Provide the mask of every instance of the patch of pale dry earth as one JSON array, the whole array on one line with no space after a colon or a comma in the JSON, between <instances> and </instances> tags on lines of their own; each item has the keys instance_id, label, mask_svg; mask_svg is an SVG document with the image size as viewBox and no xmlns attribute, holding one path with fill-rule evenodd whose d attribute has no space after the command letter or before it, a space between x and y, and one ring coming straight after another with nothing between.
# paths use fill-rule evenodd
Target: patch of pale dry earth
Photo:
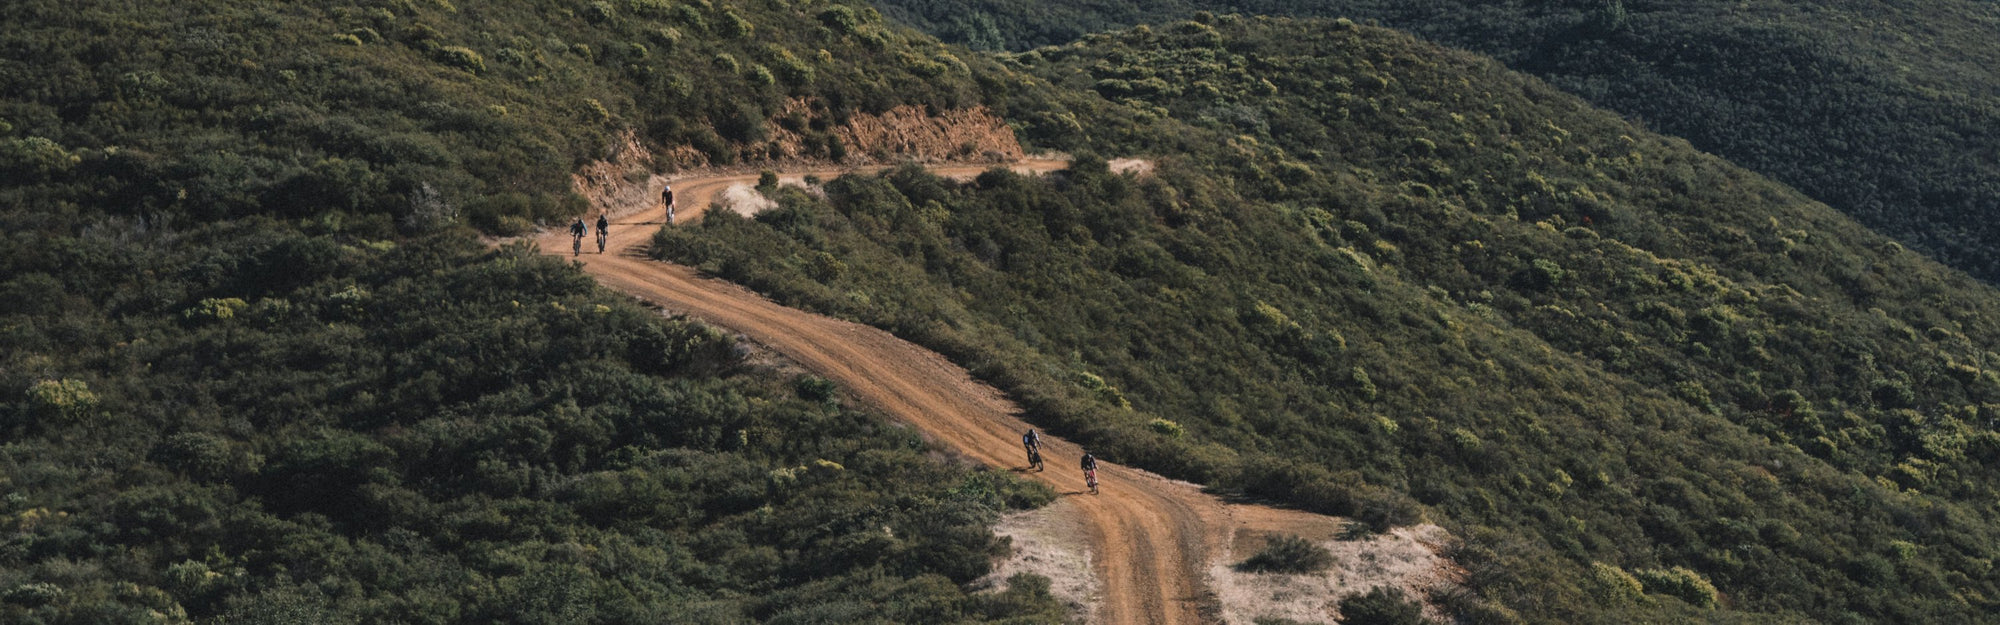
<instances>
[{"instance_id":1,"label":"patch of pale dry earth","mask_svg":"<svg viewBox=\"0 0 2000 625\"><path fill-rule=\"evenodd\" d=\"M1111 172L1121 174L1129 173L1135 176L1142 176L1152 173L1156 167L1152 160L1129 158L1119 158L1107 161L1107 167Z\"/></svg>"},{"instance_id":2,"label":"patch of pale dry earth","mask_svg":"<svg viewBox=\"0 0 2000 625\"><path fill-rule=\"evenodd\" d=\"M1409 599L1424 601L1432 590L1457 583L1457 568L1437 551L1451 536L1439 526L1427 524L1394 529L1390 532L1356 540L1343 540L1329 536L1302 536L1331 551L1335 564L1326 571L1309 574L1253 573L1236 570L1235 565L1260 551L1276 532L1238 531L1228 551L1210 563L1209 584L1219 601L1225 623L1249 624L1260 618L1282 618L1304 623L1338 623L1338 603L1342 597L1384 586L1399 587ZM1448 622L1448 617L1426 601L1424 615L1437 622Z\"/></svg>"},{"instance_id":3,"label":"patch of pale dry earth","mask_svg":"<svg viewBox=\"0 0 2000 625\"><path fill-rule=\"evenodd\" d=\"M1032 573L1051 580L1051 594L1066 604L1075 616L1087 622L1097 622L1095 609L1100 603L1101 586L1095 574L1087 536L1075 505L1063 498L1054 503L1039 509L1006 514L993 528L995 533L1011 541L1010 555L995 567L989 575L975 582L975 587L983 586L998 591L1005 589L1008 578L1020 573Z\"/></svg>"},{"instance_id":4,"label":"patch of pale dry earth","mask_svg":"<svg viewBox=\"0 0 2000 625\"><path fill-rule=\"evenodd\" d=\"M750 183L736 183L717 194L716 201L718 205L746 217L752 217L762 211L776 208L776 202L766 197Z\"/></svg>"}]
</instances>

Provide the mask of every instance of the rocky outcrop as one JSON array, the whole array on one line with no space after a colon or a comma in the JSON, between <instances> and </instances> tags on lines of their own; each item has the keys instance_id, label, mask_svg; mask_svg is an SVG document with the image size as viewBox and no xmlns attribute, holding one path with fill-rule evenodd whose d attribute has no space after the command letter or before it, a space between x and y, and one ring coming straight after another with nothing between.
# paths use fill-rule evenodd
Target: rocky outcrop
<instances>
[{"instance_id":1,"label":"rocky outcrop","mask_svg":"<svg viewBox=\"0 0 2000 625\"><path fill-rule=\"evenodd\" d=\"M794 100L781 115L768 122L767 140L741 151L762 157L739 165L743 169L779 168L807 164L827 165L826 150L811 148L816 143L807 133L814 119L820 120L819 142L832 138L841 146L836 164L858 166L912 160L929 163L952 162L1010 162L1024 158L1023 149L1007 123L984 107L932 112L921 106L901 106L880 114L851 114L842 125L826 124L826 112L815 110L806 100ZM573 188L591 204L591 214L604 213L616 217L658 205L660 191L673 175L719 170L698 150L686 145L670 146L659 152L648 148L635 132L628 129L620 134L609 158L589 163L572 174Z\"/></svg>"}]
</instances>

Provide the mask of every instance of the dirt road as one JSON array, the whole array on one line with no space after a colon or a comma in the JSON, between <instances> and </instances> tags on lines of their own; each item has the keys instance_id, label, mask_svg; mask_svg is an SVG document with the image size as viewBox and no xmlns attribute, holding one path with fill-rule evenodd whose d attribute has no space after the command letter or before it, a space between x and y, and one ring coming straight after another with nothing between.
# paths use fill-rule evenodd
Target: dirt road
<instances>
[{"instance_id":1,"label":"dirt road","mask_svg":"<svg viewBox=\"0 0 2000 625\"><path fill-rule=\"evenodd\" d=\"M1013 416L1019 411L1005 397L941 356L878 329L786 308L735 284L701 276L692 268L644 259L643 252L658 224L665 221L664 208L656 204L614 218L606 254L587 252L579 258L587 272L607 286L740 333L835 382L870 405L921 429L931 440L990 466L1013 469L1026 463L1018 438L1030 426ZM1104 591L1095 613L1102 622L1118 624L1195 623L1217 621L1220 606L1204 582L1212 557L1227 552L1239 529L1254 532L1266 527L1337 527L1338 519L1258 506L1226 504L1200 492L1197 486L1111 463L1100 463L1101 495L1083 493L1083 478L1075 463L1081 451L1074 443L1043 436L1047 471L1024 474L1047 482L1079 505ZM681 224L699 217L719 191L755 181L755 175L731 175L675 181ZM542 235L538 245L547 253L571 255L566 229ZM933 169L941 175L963 178L977 175L989 166L946 166ZM1065 166L1061 161L1026 161L1012 167L1041 173ZM786 177L794 180L808 173L830 178L843 171L796 172Z\"/></svg>"}]
</instances>

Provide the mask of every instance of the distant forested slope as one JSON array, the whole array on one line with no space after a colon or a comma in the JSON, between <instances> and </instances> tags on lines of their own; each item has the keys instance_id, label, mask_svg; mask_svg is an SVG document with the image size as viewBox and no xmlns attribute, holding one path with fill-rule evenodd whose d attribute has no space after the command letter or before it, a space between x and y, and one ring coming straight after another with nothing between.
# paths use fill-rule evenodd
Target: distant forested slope
<instances>
[{"instance_id":1,"label":"distant forested slope","mask_svg":"<svg viewBox=\"0 0 2000 625\"><path fill-rule=\"evenodd\" d=\"M951 41L989 49L1019 49L1064 43L1099 30L1190 16L1197 11L1367 19L1489 55L1578 95L1799 189L1944 262L1992 282L2000 277L2000 80L2000 4L1970 0L1912 3L1849 0L1718 2L1692 0L1512 2L1353 0L1314 2L1283 0L1043 2L1039 0L979 0L969 3L922 0L877 0L885 11Z\"/></svg>"},{"instance_id":2,"label":"distant forested slope","mask_svg":"<svg viewBox=\"0 0 2000 625\"><path fill-rule=\"evenodd\" d=\"M781 207L746 220L719 213L695 228L659 234L657 252L752 285L794 305L847 315L932 345L1023 400L1032 419L1122 461L1387 527L1430 515L1466 539L1455 553L1480 599L1438 598L1473 622L1617 622L1807 618L1831 622L1990 621L2000 583L1990 565L2000 533L2000 292L1906 250L1803 195L1487 61L1351 22L1226 17L1138 28L1011 56L1008 62L1068 90L1109 99L1076 98L1050 118L1074 120L1071 149L1158 158L1153 175L1120 176L1086 153L1070 171L1044 180L995 171L962 186L912 169L832 180L816 193L774 189Z\"/></svg>"}]
</instances>

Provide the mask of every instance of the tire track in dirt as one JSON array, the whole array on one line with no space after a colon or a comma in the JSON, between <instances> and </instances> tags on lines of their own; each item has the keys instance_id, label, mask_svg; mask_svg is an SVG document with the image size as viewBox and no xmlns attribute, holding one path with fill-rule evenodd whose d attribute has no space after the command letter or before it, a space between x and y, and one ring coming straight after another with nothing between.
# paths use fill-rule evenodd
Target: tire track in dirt
<instances>
[{"instance_id":1,"label":"tire track in dirt","mask_svg":"<svg viewBox=\"0 0 2000 625\"><path fill-rule=\"evenodd\" d=\"M862 401L922 430L930 439L969 458L993 467L1018 468L1025 462L1018 435L1030 426L1016 417L1018 409L997 390L978 381L940 355L875 328L783 307L740 285L702 276L693 268L646 259L643 253L656 224L665 222L665 209L655 201L651 207L623 207L604 254L587 253L578 259L585 271L607 286L737 332L788 357L836 383ZM1082 450L1075 443L1044 436L1048 471L1023 475L1049 483L1078 506L1103 591L1095 613L1103 622L1118 624L1195 623L1216 621L1220 610L1205 581L1211 558L1228 553L1238 530L1304 526L1336 528L1340 519L1254 505L1227 504L1189 484L1109 462L1100 462L1101 495L1093 496L1082 490L1082 474L1074 465ZM722 174L674 181L680 224L700 217L720 191L735 185L754 183L757 174ZM994 166L958 165L932 168L939 175L966 180ZM541 235L537 240L545 254L566 251L566 228ZM1009 166L1018 171L1036 173L1062 169L1065 161L1029 160ZM829 169L782 174L781 179L795 181L808 174L830 178L856 169Z\"/></svg>"}]
</instances>

